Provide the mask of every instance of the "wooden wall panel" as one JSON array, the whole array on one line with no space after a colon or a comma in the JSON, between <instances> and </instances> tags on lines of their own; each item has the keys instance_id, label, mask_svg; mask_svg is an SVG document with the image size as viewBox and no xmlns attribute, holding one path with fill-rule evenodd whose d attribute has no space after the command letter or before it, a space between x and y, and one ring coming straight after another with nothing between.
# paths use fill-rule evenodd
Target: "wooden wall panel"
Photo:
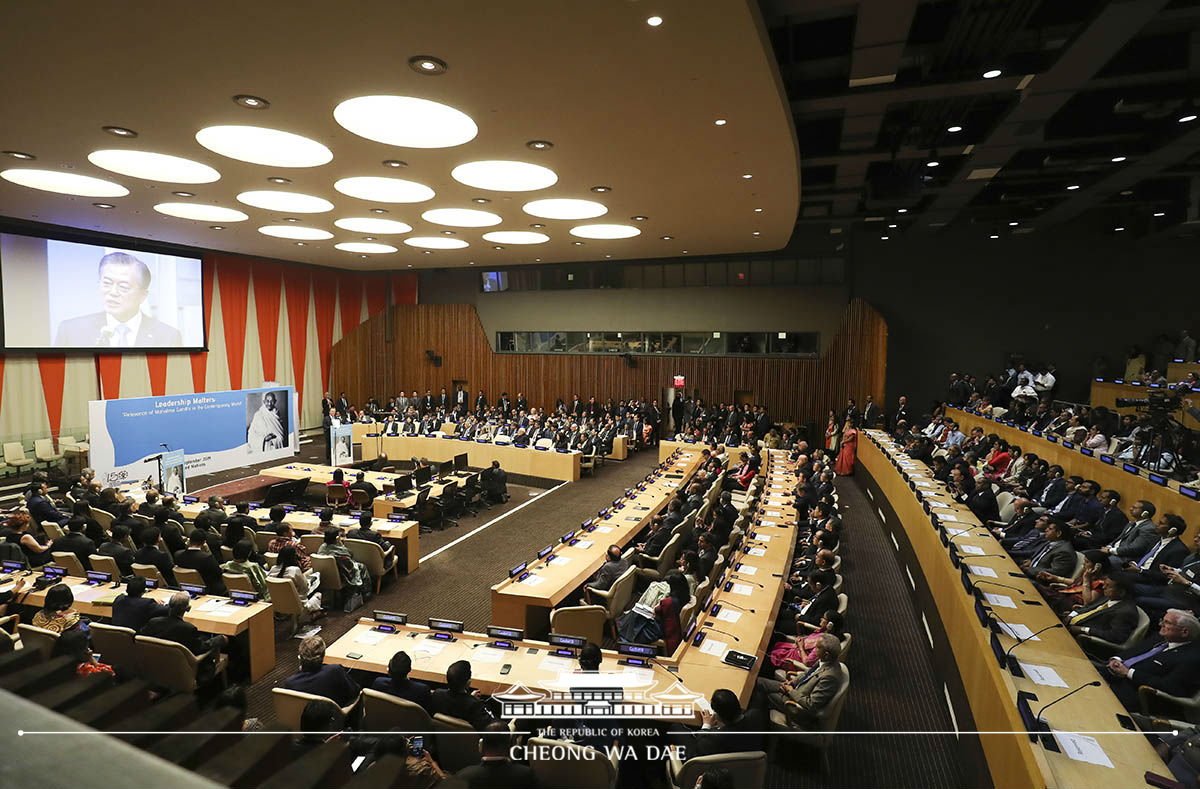
<instances>
[{"instance_id":1,"label":"wooden wall panel","mask_svg":"<svg viewBox=\"0 0 1200 789\"><path fill-rule=\"evenodd\" d=\"M363 403L369 396L389 397L401 391L451 389L452 380L467 380L473 402L476 391L482 388L493 403L502 391L524 393L531 403L550 407L559 396L568 401L576 392L584 399L593 394L599 399L659 398L676 373L686 376L688 392L698 388L705 401L731 401L736 390L752 391L754 402L766 405L775 420L823 421L829 407L843 408L847 396L863 399L869 392L880 403L885 390L887 327L881 315L865 301L853 298L846 306L837 335L826 356L815 360L635 356L637 368L629 368L621 356L526 354L496 354L490 349L473 304L398 305L358 326L334 345L332 356L332 391L345 391L352 403ZM428 349L443 357L442 367L435 367L425 356ZM390 324L391 342L386 334Z\"/></svg>"}]
</instances>

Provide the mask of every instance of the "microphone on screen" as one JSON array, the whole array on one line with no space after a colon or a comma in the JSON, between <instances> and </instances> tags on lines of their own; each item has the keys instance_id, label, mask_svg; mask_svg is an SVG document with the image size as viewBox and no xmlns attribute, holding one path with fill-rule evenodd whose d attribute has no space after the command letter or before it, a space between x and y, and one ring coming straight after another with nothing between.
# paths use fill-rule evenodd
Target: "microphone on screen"
<instances>
[{"instance_id":1,"label":"microphone on screen","mask_svg":"<svg viewBox=\"0 0 1200 789\"><path fill-rule=\"evenodd\" d=\"M1095 680L1086 683L1075 688L1051 702L1045 705L1039 710L1035 716L1035 720L1044 723L1043 714L1048 708L1052 706L1085 688L1090 687L1097 687L1102 685L1101 680Z\"/></svg>"}]
</instances>

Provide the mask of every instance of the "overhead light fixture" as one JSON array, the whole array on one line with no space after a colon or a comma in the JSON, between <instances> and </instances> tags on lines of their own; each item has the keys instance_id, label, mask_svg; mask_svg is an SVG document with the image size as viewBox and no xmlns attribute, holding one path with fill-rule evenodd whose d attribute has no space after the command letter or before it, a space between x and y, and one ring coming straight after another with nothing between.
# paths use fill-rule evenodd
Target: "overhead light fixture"
<instances>
[{"instance_id":1,"label":"overhead light fixture","mask_svg":"<svg viewBox=\"0 0 1200 789\"><path fill-rule=\"evenodd\" d=\"M1112 157L1110 161L1114 163L1118 163L1126 161L1126 156L1116 156Z\"/></svg>"},{"instance_id":2,"label":"overhead light fixture","mask_svg":"<svg viewBox=\"0 0 1200 789\"><path fill-rule=\"evenodd\" d=\"M1152 215L1155 217L1161 217L1165 216L1165 212L1156 212Z\"/></svg>"},{"instance_id":3,"label":"overhead light fixture","mask_svg":"<svg viewBox=\"0 0 1200 789\"><path fill-rule=\"evenodd\" d=\"M649 217L642 215L631 216L631 220L636 221L646 221Z\"/></svg>"},{"instance_id":4,"label":"overhead light fixture","mask_svg":"<svg viewBox=\"0 0 1200 789\"><path fill-rule=\"evenodd\" d=\"M959 125L952 125L947 128L948 133L957 133L962 131L963 127Z\"/></svg>"},{"instance_id":5,"label":"overhead light fixture","mask_svg":"<svg viewBox=\"0 0 1200 789\"><path fill-rule=\"evenodd\" d=\"M183 191L173 191L172 195L183 198L192 198L196 196L196 194L191 192Z\"/></svg>"},{"instance_id":6,"label":"overhead light fixture","mask_svg":"<svg viewBox=\"0 0 1200 789\"><path fill-rule=\"evenodd\" d=\"M455 227L488 227L500 224L503 220L500 216L490 212L473 209L455 208L438 208L424 211L421 216L425 221L440 225Z\"/></svg>"},{"instance_id":7,"label":"overhead light fixture","mask_svg":"<svg viewBox=\"0 0 1200 789\"><path fill-rule=\"evenodd\" d=\"M933 159L926 162L926 166L931 168L940 166L940 161Z\"/></svg>"},{"instance_id":8,"label":"overhead light fixture","mask_svg":"<svg viewBox=\"0 0 1200 789\"><path fill-rule=\"evenodd\" d=\"M1129 196L1133 195L1133 190L1127 189L1126 190L1122 190L1120 193L1121 196Z\"/></svg>"},{"instance_id":9,"label":"overhead light fixture","mask_svg":"<svg viewBox=\"0 0 1200 789\"><path fill-rule=\"evenodd\" d=\"M755 208L754 211L755 213L759 213L763 212L763 210L760 206L759 208Z\"/></svg>"},{"instance_id":10,"label":"overhead light fixture","mask_svg":"<svg viewBox=\"0 0 1200 789\"><path fill-rule=\"evenodd\" d=\"M409 66L417 73L427 76L434 76L444 74L447 70L447 64L439 58L426 55L419 55L410 58L408 61Z\"/></svg>"},{"instance_id":11,"label":"overhead light fixture","mask_svg":"<svg viewBox=\"0 0 1200 789\"><path fill-rule=\"evenodd\" d=\"M239 105L245 108L257 110L264 110L269 108L270 102L263 98L256 96L245 94L233 95L232 100Z\"/></svg>"},{"instance_id":12,"label":"overhead light fixture","mask_svg":"<svg viewBox=\"0 0 1200 789\"><path fill-rule=\"evenodd\" d=\"M372 95L353 98L339 103L334 111L334 120L345 129L364 138L389 145L425 149L453 147L471 141L478 133L478 126L468 115L452 107L436 102L415 97L388 95Z\"/></svg>"},{"instance_id":13,"label":"overhead light fixture","mask_svg":"<svg viewBox=\"0 0 1200 789\"><path fill-rule=\"evenodd\" d=\"M291 184L292 180L288 178L284 177L276 176L266 178L269 182L282 185Z\"/></svg>"},{"instance_id":14,"label":"overhead light fixture","mask_svg":"<svg viewBox=\"0 0 1200 789\"><path fill-rule=\"evenodd\" d=\"M1118 226L1114 227L1114 232L1120 232L1125 230L1125 226Z\"/></svg>"},{"instance_id":15,"label":"overhead light fixture","mask_svg":"<svg viewBox=\"0 0 1200 789\"><path fill-rule=\"evenodd\" d=\"M49 192L87 197L123 197L129 194L129 190L116 183L98 178L53 170L29 169L16 168L0 171L0 177L14 184Z\"/></svg>"},{"instance_id":16,"label":"overhead light fixture","mask_svg":"<svg viewBox=\"0 0 1200 789\"><path fill-rule=\"evenodd\" d=\"M258 232L273 237L297 240L322 240L332 238L333 234L327 231L315 228L293 225L271 225L258 228Z\"/></svg>"},{"instance_id":17,"label":"overhead light fixture","mask_svg":"<svg viewBox=\"0 0 1200 789\"><path fill-rule=\"evenodd\" d=\"M382 165L393 168L397 168L408 167L407 163L401 160L392 159L382 160Z\"/></svg>"},{"instance_id":18,"label":"overhead light fixture","mask_svg":"<svg viewBox=\"0 0 1200 789\"><path fill-rule=\"evenodd\" d=\"M986 71L982 73L983 78L988 79L992 79L1000 76L1003 72L999 69L991 69Z\"/></svg>"},{"instance_id":19,"label":"overhead light fixture","mask_svg":"<svg viewBox=\"0 0 1200 789\"><path fill-rule=\"evenodd\" d=\"M127 128L115 126L103 126L102 130L112 135L128 139L135 138L139 135L137 132Z\"/></svg>"},{"instance_id":20,"label":"overhead light fixture","mask_svg":"<svg viewBox=\"0 0 1200 789\"><path fill-rule=\"evenodd\" d=\"M35 155L24 152L18 151L7 150L2 153L9 157L21 160L34 160L37 158Z\"/></svg>"},{"instance_id":21,"label":"overhead light fixture","mask_svg":"<svg viewBox=\"0 0 1200 789\"><path fill-rule=\"evenodd\" d=\"M369 209L373 213L381 214L388 213L387 209L376 207Z\"/></svg>"},{"instance_id":22,"label":"overhead light fixture","mask_svg":"<svg viewBox=\"0 0 1200 789\"><path fill-rule=\"evenodd\" d=\"M892 229L898 228L898 225L893 223L888 225L889 228Z\"/></svg>"},{"instance_id":23,"label":"overhead light fixture","mask_svg":"<svg viewBox=\"0 0 1200 789\"><path fill-rule=\"evenodd\" d=\"M356 253L369 254L383 254L397 252L398 248L390 245L378 243L358 242L342 242L335 244L335 248L344 251Z\"/></svg>"},{"instance_id":24,"label":"overhead light fixture","mask_svg":"<svg viewBox=\"0 0 1200 789\"><path fill-rule=\"evenodd\" d=\"M298 241L294 243L297 246L306 246L306 242Z\"/></svg>"},{"instance_id":25,"label":"overhead light fixture","mask_svg":"<svg viewBox=\"0 0 1200 789\"><path fill-rule=\"evenodd\" d=\"M658 16L650 16L646 21L648 25L652 27L656 27L660 26L663 22L662 17Z\"/></svg>"},{"instance_id":26,"label":"overhead light fixture","mask_svg":"<svg viewBox=\"0 0 1200 789\"><path fill-rule=\"evenodd\" d=\"M495 245L494 247L493 245L493 249L498 250L503 250L504 247L499 245Z\"/></svg>"},{"instance_id":27,"label":"overhead light fixture","mask_svg":"<svg viewBox=\"0 0 1200 789\"><path fill-rule=\"evenodd\" d=\"M550 219L573 220L588 219L601 216L607 213L608 208L600 203L588 200L564 198L552 198L528 202L523 207L524 212L533 216Z\"/></svg>"},{"instance_id":28,"label":"overhead light fixture","mask_svg":"<svg viewBox=\"0 0 1200 789\"><path fill-rule=\"evenodd\" d=\"M366 254L360 254L360 258L365 259L369 256Z\"/></svg>"},{"instance_id":29,"label":"overhead light fixture","mask_svg":"<svg viewBox=\"0 0 1200 789\"><path fill-rule=\"evenodd\" d=\"M688 254L688 250L682 250L681 253L684 254Z\"/></svg>"},{"instance_id":30,"label":"overhead light fixture","mask_svg":"<svg viewBox=\"0 0 1200 789\"><path fill-rule=\"evenodd\" d=\"M546 226L542 223L531 223L529 226L532 228L537 229L541 229L545 227Z\"/></svg>"},{"instance_id":31,"label":"overhead light fixture","mask_svg":"<svg viewBox=\"0 0 1200 789\"><path fill-rule=\"evenodd\" d=\"M753 231L753 235L755 236L759 236L761 235L760 231Z\"/></svg>"},{"instance_id":32,"label":"overhead light fixture","mask_svg":"<svg viewBox=\"0 0 1200 789\"><path fill-rule=\"evenodd\" d=\"M897 213L903 214L907 213L908 209L904 208L899 208L901 209L897 209Z\"/></svg>"},{"instance_id":33,"label":"overhead light fixture","mask_svg":"<svg viewBox=\"0 0 1200 789\"><path fill-rule=\"evenodd\" d=\"M442 235L447 235L449 236L456 235L456 231L447 230L444 230L440 231Z\"/></svg>"},{"instance_id":34,"label":"overhead light fixture","mask_svg":"<svg viewBox=\"0 0 1200 789\"><path fill-rule=\"evenodd\" d=\"M748 174L743 174L742 177L744 179L749 179L754 178L752 174L746 173Z\"/></svg>"},{"instance_id":35,"label":"overhead light fixture","mask_svg":"<svg viewBox=\"0 0 1200 789\"><path fill-rule=\"evenodd\" d=\"M405 244L414 247L432 249L459 249L469 246L468 242L461 239L436 236L427 237L411 237L404 240Z\"/></svg>"},{"instance_id":36,"label":"overhead light fixture","mask_svg":"<svg viewBox=\"0 0 1200 789\"><path fill-rule=\"evenodd\" d=\"M475 261L469 261L470 266L471 265L475 265Z\"/></svg>"},{"instance_id":37,"label":"overhead light fixture","mask_svg":"<svg viewBox=\"0 0 1200 789\"><path fill-rule=\"evenodd\" d=\"M544 140L531 140L526 143L526 147L535 150L542 151L550 149L555 146L552 142Z\"/></svg>"},{"instance_id":38,"label":"overhead light fixture","mask_svg":"<svg viewBox=\"0 0 1200 789\"><path fill-rule=\"evenodd\" d=\"M433 251L431 250L425 250L424 249L423 254L429 255L433 254Z\"/></svg>"},{"instance_id":39,"label":"overhead light fixture","mask_svg":"<svg viewBox=\"0 0 1200 789\"><path fill-rule=\"evenodd\" d=\"M541 258L535 258L535 262L541 262Z\"/></svg>"},{"instance_id":40,"label":"overhead light fixture","mask_svg":"<svg viewBox=\"0 0 1200 789\"><path fill-rule=\"evenodd\" d=\"M320 197L298 193L273 190L251 190L239 194L235 197L239 202L259 208L275 211L293 213L321 213L331 211L334 207L332 203Z\"/></svg>"},{"instance_id":41,"label":"overhead light fixture","mask_svg":"<svg viewBox=\"0 0 1200 789\"><path fill-rule=\"evenodd\" d=\"M881 235L881 240L889 240L890 236L884 235L882 237Z\"/></svg>"},{"instance_id":42,"label":"overhead light fixture","mask_svg":"<svg viewBox=\"0 0 1200 789\"><path fill-rule=\"evenodd\" d=\"M283 221L288 222L297 222L301 221L297 218L291 217L285 217L284 216Z\"/></svg>"},{"instance_id":43,"label":"overhead light fixture","mask_svg":"<svg viewBox=\"0 0 1200 789\"><path fill-rule=\"evenodd\" d=\"M112 209L116 207L112 204L99 202L95 202L91 204L95 207L103 209Z\"/></svg>"},{"instance_id":44,"label":"overhead light fixture","mask_svg":"<svg viewBox=\"0 0 1200 789\"><path fill-rule=\"evenodd\" d=\"M1017 227L1019 223L1016 221L1011 221L1007 224L1011 227Z\"/></svg>"},{"instance_id":45,"label":"overhead light fixture","mask_svg":"<svg viewBox=\"0 0 1200 789\"><path fill-rule=\"evenodd\" d=\"M989 236L989 238L994 240L999 238L999 235L997 234L993 234Z\"/></svg>"},{"instance_id":46,"label":"overhead light fixture","mask_svg":"<svg viewBox=\"0 0 1200 789\"><path fill-rule=\"evenodd\" d=\"M328 147L312 139L288 132L263 127L236 125L207 126L194 135L198 143L209 150L232 159L273 167L313 167L323 165L332 160L333 155Z\"/></svg>"},{"instance_id":47,"label":"overhead light fixture","mask_svg":"<svg viewBox=\"0 0 1200 789\"><path fill-rule=\"evenodd\" d=\"M414 203L427 201L435 196L434 190L424 184L402 179L374 176L360 176L340 179L333 184L335 190L349 196L377 202L394 203Z\"/></svg>"},{"instance_id":48,"label":"overhead light fixture","mask_svg":"<svg viewBox=\"0 0 1200 789\"><path fill-rule=\"evenodd\" d=\"M198 221L223 222L238 222L248 220L248 215L241 211L220 206L204 204L168 202L157 204L153 207L156 212L173 217Z\"/></svg>"},{"instance_id":49,"label":"overhead light fixture","mask_svg":"<svg viewBox=\"0 0 1200 789\"><path fill-rule=\"evenodd\" d=\"M575 246L580 246L584 245L584 242L578 241L573 242L574 247Z\"/></svg>"},{"instance_id":50,"label":"overhead light fixture","mask_svg":"<svg viewBox=\"0 0 1200 789\"><path fill-rule=\"evenodd\" d=\"M143 151L116 149L104 149L94 151L87 156L88 160L97 167L116 173L141 179L175 183L197 184L214 182L220 179L220 173L210 166L184 158L163 154Z\"/></svg>"},{"instance_id":51,"label":"overhead light fixture","mask_svg":"<svg viewBox=\"0 0 1200 789\"><path fill-rule=\"evenodd\" d=\"M498 244L526 245L546 243L551 238L546 234L530 231L492 231L483 234L483 239Z\"/></svg>"},{"instance_id":52,"label":"overhead light fixture","mask_svg":"<svg viewBox=\"0 0 1200 789\"><path fill-rule=\"evenodd\" d=\"M472 202L479 204L486 204L491 202L491 200L487 198L479 197L475 197L477 198L472 198Z\"/></svg>"},{"instance_id":53,"label":"overhead light fixture","mask_svg":"<svg viewBox=\"0 0 1200 789\"><path fill-rule=\"evenodd\" d=\"M1069 185L1065 188L1070 191L1077 190L1081 187L1078 185L1076 185L1072 184L1074 185Z\"/></svg>"},{"instance_id":54,"label":"overhead light fixture","mask_svg":"<svg viewBox=\"0 0 1200 789\"><path fill-rule=\"evenodd\" d=\"M365 236L364 239L366 241L374 241L377 239L373 236Z\"/></svg>"},{"instance_id":55,"label":"overhead light fixture","mask_svg":"<svg viewBox=\"0 0 1200 789\"><path fill-rule=\"evenodd\" d=\"M660 237L661 240L672 240L674 236L666 235L665 235Z\"/></svg>"},{"instance_id":56,"label":"overhead light fixture","mask_svg":"<svg viewBox=\"0 0 1200 789\"><path fill-rule=\"evenodd\" d=\"M225 228L224 226L218 225L212 225L208 228L214 230L224 230Z\"/></svg>"},{"instance_id":57,"label":"overhead light fixture","mask_svg":"<svg viewBox=\"0 0 1200 789\"><path fill-rule=\"evenodd\" d=\"M1179 117L1178 122L1182 123L1186 123L1194 121L1198 118L1197 114L1191 113Z\"/></svg>"},{"instance_id":58,"label":"overhead light fixture","mask_svg":"<svg viewBox=\"0 0 1200 789\"><path fill-rule=\"evenodd\" d=\"M619 239L628 238L640 235L641 229L630 225L614 224L587 224L571 228L569 232L573 235L581 238L596 239Z\"/></svg>"}]
</instances>

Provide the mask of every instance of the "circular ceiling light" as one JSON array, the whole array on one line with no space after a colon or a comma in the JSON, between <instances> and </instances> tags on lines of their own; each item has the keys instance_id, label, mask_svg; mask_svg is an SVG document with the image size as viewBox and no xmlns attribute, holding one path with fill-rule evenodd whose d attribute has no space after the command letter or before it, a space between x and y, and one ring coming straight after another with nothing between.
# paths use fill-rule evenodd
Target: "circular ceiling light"
<instances>
[{"instance_id":1,"label":"circular ceiling light","mask_svg":"<svg viewBox=\"0 0 1200 789\"><path fill-rule=\"evenodd\" d=\"M558 175L548 168L538 165L516 161L494 160L485 160L466 163L455 167L450 174L455 180L468 186L493 191L530 191L546 188L558 182Z\"/></svg>"},{"instance_id":2,"label":"circular ceiling light","mask_svg":"<svg viewBox=\"0 0 1200 789\"><path fill-rule=\"evenodd\" d=\"M553 198L532 201L523 205L523 211L533 216L549 219L576 220L595 218L607 213L607 207L600 203L588 200L561 198Z\"/></svg>"},{"instance_id":3,"label":"circular ceiling light","mask_svg":"<svg viewBox=\"0 0 1200 789\"><path fill-rule=\"evenodd\" d=\"M663 23L663 19L659 16L650 16L646 21L649 26L654 27L658 27Z\"/></svg>"},{"instance_id":4,"label":"circular ceiling light","mask_svg":"<svg viewBox=\"0 0 1200 789\"><path fill-rule=\"evenodd\" d=\"M410 67L415 71L420 74L428 76L434 76L443 74L447 71L448 65L442 60L433 56L423 55L419 55L410 58L408 62Z\"/></svg>"},{"instance_id":5,"label":"circular ceiling light","mask_svg":"<svg viewBox=\"0 0 1200 789\"><path fill-rule=\"evenodd\" d=\"M332 203L320 197L298 193L273 190L255 190L239 193L235 199L248 205L269 210L292 213L321 213L331 211L334 207Z\"/></svg>"},{"instance_id":6,"label":"circular ceiling light","mask_svg":"<svg viewBox=\"0 0 1200 789\"><path fill-rule=\"evenodd\" d=\"M991 69L986 71L982 73L983 78L988 79L996 78L1002 74L1002 71L999 69Z\"/></svg>"},{"instance_id":7,"label":"circular ceiling light","mask_svg":"<svg viewBox=\"0 0 1200 789\"><path fill-rule=\"evenodd\" d=\"M269 236L297 240L320 240L332 238L333 234L321 229L294 225L272 225L258 228L258 232Z\"/></svg>"},{"instance_id":8,"label":"circular ceiling light","mask_svg":"<svg viewBox=\"0 0 1200 789\"><path fill-rule=\"evenodd\" d=\"M336 227L349 231L382 235L407 233L412 230L411 226L403 222L385 219L360 217L340 218L334 222Z\"/></svg>"},{"instance_id":9,"label":"circular ceiling light","mask_svg":"<svg viewBox=\"0 0 1200 789\"><path fill-rule=\"evenodd\" d=\"M937 160L931 160L925 163L927 167L936 167L940 165L940 162Z\"/></svg>"},{"instance_id":10,"label":"circular ceiling light","mask_svg":"<svg viewBox=\"0 0 1200 789\"><path fill-rule=\"evenodd\" d=\"M359 176L340 179L334 183L334 189L349 196L372 201L388 203L415 203L429 200L435 196L434 190L423 184L402 179L374 176Z\"/></svg>"},{"instance_id":11,"label":"circular ceiling light","mask_svg":"<svg viewBox=\"0 0 1200 789\"><path fill-rule=\"evenodd\" d=\"M436 236L432 237L412 237L404 240L405 245L426 249L459 249L469 246L468 242L461 239Z\"/></svg>"},{"instance_id":12,"label":"circular ceiling light","mask_svg":"<svg viewBox=\"0 0 1200 789\"><path fill-rule=\"evenodd\" d=\"M628 238L640 235L641 231L636 227L630 225L612 224L590 224L573 227L569 232L576 237L595 239L619 239Z\"/></svg>"},{"instance_id":13,"label":"circular ceiling light","mask_svg":"<svg viewBox=\"0 0 1200 789\"><path fill-rule=\"evenodd\" d=\"M214 182L220 179L220 173L210 166L184 158L164 154L134 150L104 149L94 151L87 156L90 162L100 168L123 175L149 180L176 183L197 184Z\"/></svg>"},{"instance_id":14,"label":"circular ceiling light","mask_svg":"<svg viewBox=\"0 0 1200 789\"><path fill-rule=\"evenodd\" d=\"M1196 120L1198 115L1191 113L1179 117L1178 122L1182 123L1186 123L1191 122Z\"/></svg>"},{"instance_id":15,"label":"circular ceiling light","mask_svg":"<svg viewBox=\"0 0 1200 789\"><path fill-rule=\"evenodd\" d=\"M554 147L552 142L544 140L531 140L526 143L526 147L527 147L533 150L542 151L550 149Z\"/></svg>"},{"instance_id":16,"label":"circular ceiling light","mask_svg":"<svg viewBox=\"0 0 1200 789\"><path fill-rule=\"evenodd\" d=\"M391 159L381 161L383 165L388 167L397 168L407 167L408 163L401 160Z\"/></svg>"},{"instance_id":17,"label":"circular ceiling light","mask_svg":"<svg viewBox=\"0 0 1200 789\"><path fill-rule=\"evenodd\" d=\"M95 202L91 204L95 207L103 209L112 209L116 207L113 204L100 202Z\"/></svg>"},{"instance_id":18,"label":"circular ceiling light","mask_svg":"<svg viewBox=\"0 0 1200 789\"><path fill-rule=\"evenodd\" d=\"M134 138L138 136L137 132L127 128L114 126L103 126L102 130L112 135L128 139Z\"/></svg>"},{"instance_id":19,"label":"circular ceiling light","mask_svg":"<svg viewBox=\"0 0 1200 789\"><path fill-rule=\"evenodd\" d=\"M631 220L636 221L645 221L649 217L642 215L631 216Z\"/></svg>"},{"instance_id":20,"label":"circular ceiling light","mask_svg":"<svg viewBox=\"0 0 1200 789\"><path fill-rule=\"evenodd\" d=\"M291 179L284 177L277 176L267 177L268 182L283 185L290 184L292 183Z\"/></svg>"},{"instance_id":21,"label":"circular ceiling light","mask_svg":"<svg viewBox=\"0 0 1200 789\"><path fill-rule=\"evenodd\" d=\"M450 208L441 208L426 210L421 216L425 221L441 225L456 227L487 227L500 224L502 220L500 216L493 213L474 209Z\"/></svg>"},{"instance_id":22,"label":"circular ceiling light","mask_svg":"<svg viewBox=\"0 0 1200 789\"><path fill-rule=\"evenodd\" d=\"M368 254L381 254L398 252L398 248L387 244L364 242L342 242L335 244L335 248L344 251L363 254L364 258Z\"/></svg>"},{"instance_id":23,"label":"circular ceiling light","mask_svg":"<svg viewBox=\"0 0 1200 789\"><path fill-rule=\"evenodd\" d=\"M604 193L612 191L612 187L610 186L599 185L591 187L590 191L598 193Z\"/></svg>"},{"instance_id":24,"label":"circular ceiling light","mask_svg":"<svg viewBox=\"0 0 1200 789\"><path fill-rule=\"evenodd\" d=\"M248 220L248 215L238 210L214 205L187 203L168 203L155 204L154 210L165 215L198 221L223 222L236 222Z\"/></svg>"},{"instance_id":25,"label":"circular ceiling light","mask_svg":"<svg viewBox=\"0 0 1200 789\"><path fill-rule=\"evenodd\" d=\"M1111 158L1111 162L1116 163L1124 162L1127 158L1124 156L1116 156Z\"/></svg>"},{"instance_id":26,"label":"circular ceiling light","mask_svg":"<svg viewBox=\"0 0 1200 789\"><path fill-rule=\"evenodd\" d=\"M232 97L232 101L245 108L257 110L264 110L269 108L270 102L263 98L246 94L239 94Z\"/></svg>"},{"instance_id":27,"label":"circular ceiling light","mask_svg":"<svg viewBox=\"0 0 1200 789\"><path fill-rule=\"evenodd\" d=\"M173 191L172 195L179 197L186 198L192 198L196 196L196 194L192 192L184 191Z\"/></svg>"},{"instance_id":28,"label":"circular ceiling light","mask_svg":"<svg viewBox=\"0 0 1200 789\"><path fill-rule=\"evenodd\" d=\"M198 143L209 150L232 159L268 166L281 167L313 167L323 165L332 160L333 155L329 148L314 140L296 134L263 127L236 125L207 126L194 135Z\"/></svg>"},{"instance_id":29,"label":"circular ceiling light","mask_svg":"<svg viewBox=\"0 0 1200 789\"><path fill-rule=\"evenodd\" d=\"M718 126L723 126L727 124L727 120L723 119L715 119L714 124Z\"/></svg>"},{"instance_id":30,"label":"circular ceiling light","mask_svg":"<svg viewBox=\"0 0 1200 789\"><path fill-rule=\"evenodd\" d=\"M1068 190L1077 190L1081 187L1078 185L1069 185L1065 188Z\"/></svg>"},{"instance_id":31,"label":"circular ceiling light","mask_svg":"<svg viewBox=\"0 0 1200 789\"><path fill-rule=\"evenodd\" d=\"M15 184L50 192L88 197L122 197L129 194L129 190L116 183L97 178L59 171L17 168L0 171L0 177Z\"/></svg>"},{"instance_id":32,"label":"circular ceiling light","mask_svg":"<svg viewBox=\"0 0 1200 789\"><path fill-rule=\"evenodd\" d=\"M482 235L483 239L498 244L528 245L545 243L551 240L547 234L531 231L491 231Z\"/></svg>"},{"instance_id":33,"label":"circular ceiling light","mask_svg":"<svg viewBox=\"0 0 1200 789\"><path fill-rule=\"evenodd\" d=\"M947 131L951 133L955 133L963 131L963 127L959 125L953 125L948 127Z\"/></svg>"},{"instance_id":34,"label":"circular ceiling light","mask_svg":"<svg viewBox=\"0 0 1200 789\"><path fill-rule=\"evenodd\" d=\"M18 151L7 150L2 153L7 156L21 160L34 160L37 158L35 155L24 152Z\"/></svg>"},{"instance_id":35,"label":"circular ceiling light","mask_svg":"<svg viewBox=\"0 0 1200 789\"><path fill-rule=\"evenodd\" d=\"M364 138L389 145L414 148L443 148L461 145L475 138L479 129L468 115L444 104L419 98L389 95L373 95L353 98L340 103L334 110L334 117L337 123L347 130Z\"/></svg>"}]
</instances>

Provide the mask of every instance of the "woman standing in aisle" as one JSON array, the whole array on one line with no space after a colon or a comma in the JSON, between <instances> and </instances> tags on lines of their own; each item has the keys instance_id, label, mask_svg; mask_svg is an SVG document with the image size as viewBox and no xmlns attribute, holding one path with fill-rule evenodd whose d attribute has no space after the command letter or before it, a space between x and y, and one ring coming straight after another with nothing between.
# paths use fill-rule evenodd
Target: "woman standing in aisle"
<instances>
[{"instance_id":1,"label":"woman standing in aisle","mask_svg":"<svg viewBox=\"0 0 1200 789\"><path fill-rule=\"evenodd\" d=\"M855 466L858 433L857 428L857 420L852 419L846 421L841 434L841 442L835 469L836 473L841 476L848 476L853 475Z\"/></svg>"}]
</instances>

